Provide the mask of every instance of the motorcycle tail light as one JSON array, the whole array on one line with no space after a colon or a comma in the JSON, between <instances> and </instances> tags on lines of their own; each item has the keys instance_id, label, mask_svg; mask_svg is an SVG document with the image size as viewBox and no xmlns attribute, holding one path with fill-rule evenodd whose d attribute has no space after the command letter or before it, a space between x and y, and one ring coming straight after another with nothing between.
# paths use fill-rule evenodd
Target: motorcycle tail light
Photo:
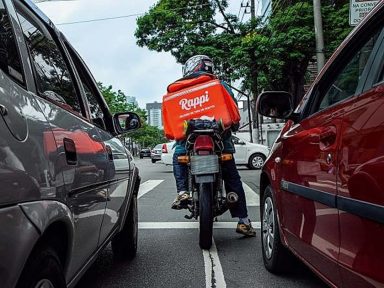
<instances>
[{"instance_id":1,"label":"motorcycle tail light","mask_svg":"<svg viewBox=\"0 0 384 288\"><path fill-rule=\"evenodd\" d=\"M233 155L231 154L222 154L221 157L221 161L228 161L233 159Z\"/></svg>"},{"instance_id":2,"label":"motorcycle tail light","mask_svg":"<svg viewBox=\"0 0 384 288\"><path fill-rule=\"evenodd\" d=\"M167 146L165 143L162 145L162 153L168 153Z\"/></svg>"},{"instance_id":3,"label":"motorcycle tail light","mask_svg":"<svg viewBox=\"0 0 384 288\"><path fill-rule=\"evenodd\" d=\"M197 154L202 155L209 155L214 149L214 145L213 141L211 137L207 135L201 135L197 137L194 144L194 150Z\"/></svg>"},{"instance_id":4,"label":"motorcycle tail light","mask_svg":"<svg viewBox=\"0 0 384 288\"><path fill-rule=\"evenodd\" d=\"M189 162L189 156L178 156L178 162L184 164L190 163Z\"/></svg>"}]
</instances>

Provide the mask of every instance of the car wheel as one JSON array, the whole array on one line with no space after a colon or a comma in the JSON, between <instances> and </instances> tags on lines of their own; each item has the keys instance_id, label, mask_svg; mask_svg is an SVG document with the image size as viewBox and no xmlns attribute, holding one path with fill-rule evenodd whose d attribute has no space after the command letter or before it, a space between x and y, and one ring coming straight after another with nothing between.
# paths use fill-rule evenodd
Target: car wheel
<instances>
[{"instance_id":1,"label":"car wheel","mask_svg":"<svg viewBox=\"0 0 384 288\"><path fill-rule=\"evenodd\" d=\"M264 265L268 271L272 272L277 274L282 272L289 266L289 262L293 259L288 250L281 242L279 224L278 225L275 203L273 199L271 186L267 186L264 192L264 194L260 209L261 216L262 230L262 252Z\"/></svg>"},{"instance_id":2,"label":"car wheel","mask_svg":"<svg viewBox=\"0 0 384 288\"><path fill-rule=\"evenodd\" d=\"M156 163L156 160L155 159L151 159L152 164L153 163Z\"/></svg>"},{"instance_id":3,"label":"car wheel","mask_svg":"<svg viewBox=\"0 0 384 288\"><path fill-rule=\"evenodd\" d=\"M19 288L63 288L67 287L64 276L62 267L59 259L54 249L50 247L45 247L41 245L35 248L28 260L23 270L20 278L16 287Z\"/></svg>"},{"instance_id":4,"label":"car wheel","mask_svg":"<svg viewBox=\"0 0 384 288\"><path fill-rule=\"evenodd\" d=\"M128 214L123 228L112 240L112 249L115 259L120 260L128 260L132 259L136 256L137 250L138 226L138 214L137 195L134 195L131 201Z\"/></svg>"},{"instance_id":5,"label":"car wheel","mask_svg":"<svg viewBox=\"0 0 384 288\"><path fill-rule=\"evenodd\" d=\"M143 156L140 155L140 159L143 159Z\"/></svg>"},{"instance_id":6,"label":"car wheel","mask_svg":"<svg viewBox=\"0 0 384 288\"><path fill-rule=\"evenodd\" d=\"M256 169L261 169L263 166L266 158L263 154L259 153L256 153L250 156L248 163L248 168L253 170Z\"/></svg>"}]
</instances>

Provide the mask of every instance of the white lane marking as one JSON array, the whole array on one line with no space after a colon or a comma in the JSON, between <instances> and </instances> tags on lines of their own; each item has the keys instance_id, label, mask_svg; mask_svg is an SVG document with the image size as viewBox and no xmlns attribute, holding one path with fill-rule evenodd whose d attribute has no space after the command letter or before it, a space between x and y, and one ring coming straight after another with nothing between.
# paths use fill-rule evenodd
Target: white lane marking
<instances>
[{"instance_id":1,"label":"white lane marking","mask_svg":"<svg viewBox=\"0 0 384 288\"><path fill-rule=\"evenodd\" d=\"M147 180L147 181L141 184L140 185L138 194L138 198L140 198L144 195L152 190L157 186L165 180Z\"/></svg>"},{"instance_id":2,"label":"white lane marking","mask_svg":"<svg viewBox=\"0 0 384 288\"><path fill-rule=\"evenodd\" d=\"M210 288L214 287L221 288L226 288L226 284L222 268L214 240L212 238L212 245L210 249L211 250L203 250L203 253L205 270L206 288Z\"/></svg>"},{"instance_id":3,"label":"white lane marking","mask_svg":"<svg viewBox=\"0 0 384 288\"><path fill-rule=\"evenodd\" d=\"M242 182L245 193L246 198L247 206L259 206L259 195L246 184L247 183Z\"/></svg>"},{"instance_id":4,"label":"white lane marking","mask_svg":"<svg viewBox=\"0 0 384 288\"><path fill-rule=\"evenodd\" d=\"M197 222L139 222L138 225L139 225L139 229L198 229L199 227L199 223ZM237 222L214 222L212 226L216 229L236 229ZM257 229L261 229L261 223L259 222L252 222L252 226Z\"/></svg>"}]
</instances>

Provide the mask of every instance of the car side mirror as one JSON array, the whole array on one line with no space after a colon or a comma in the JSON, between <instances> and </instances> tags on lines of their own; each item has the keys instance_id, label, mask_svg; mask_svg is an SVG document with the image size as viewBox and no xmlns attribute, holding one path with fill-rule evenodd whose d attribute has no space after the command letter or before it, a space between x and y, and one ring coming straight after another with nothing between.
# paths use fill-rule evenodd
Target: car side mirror
<instances>
[{"instance_id":1,"label":"car side mirror","mask_svg":"<svg viewBox=\"0 0 384 288\"><path fill-rule=\"evenodd\" d=\"M266 117L284 119L289 119L292 114L294 109L293 104L292 96L290 93L282 91L268 91L260 94L257 101L257 109L258 113Z\"/></svg>"},{"instance_id":2,"label":"car side mirror","mask_svg":"<svg viewBox=\"0 0 384 288\"><path fill-rule=\"evenodd\" d=\"M118 113L113 116L117 134L123 134L137 129L141 127L141 124L139 116L135 113L131 112L126 112L122 113Z\"/></svg>"},{"instance_id":3,"label":"car side mirror","mask_svg":"<svg viewBox=\"0 0 384 288\"><path fill-rule=\"evenodd\" d=\"M240 140L238 140L237 144L240 145L245 145L246 143L244 141Z\"/></svg>"}]
</instances>

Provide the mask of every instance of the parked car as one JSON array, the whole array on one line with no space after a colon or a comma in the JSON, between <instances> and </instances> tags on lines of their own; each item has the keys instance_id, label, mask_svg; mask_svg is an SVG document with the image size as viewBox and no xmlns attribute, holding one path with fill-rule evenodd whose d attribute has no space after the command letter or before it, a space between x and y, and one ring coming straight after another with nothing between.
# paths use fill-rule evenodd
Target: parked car
<instances>
[{"instance_id":1,"label":"parked car","mask_svg":"<svg viewBox=\"0 0 384 288\"><path fill-rule=\"evenodd\" d=\"M259 144L251 143L233 135L232 140L235 146L236 152L234 155L236 165L246 165L250 169L261 169L269 153L269 147L264 145ZM173 148L175 142L169 142L163 144L162 154L161 158L164 164L169 165L173 165L172 158L173 160L174 146Z\"/></svg>"},{"instance_id":2,"label":"parked car","mask_svg":"<svg viewBox=\"0 0 384 288\"><path fill-rule=\"evenodd\" d=\"M151 151L151 159L152 163L154 163L160 160L161 160L162 148L162 144L157 144Z\"/></svg>"},{"instance_id":3,"label":"parked car","mask_svg":"<svg viewBox=\"0 0 384 288\"><path fill-rule=\"evenodd\" d=\"M95 81L83 61L67 40L44 14L30 0L16 1L0 1L1 52L0 63L0 227L0 287L74 287L79 279L96 258L102 249L112 240L112 250L117 258L131 258L135 256L137 247L137 195L140 182L139 172L123 144L116 136L140 127L138 115L128 112L111 115Z\"/></svg>"},{"instance_id":4,"label":"parked car","mask_svg":"<svg viewBox=\"0 0 384 288\"><path fill-rule=\"evenodd\" d=\"M249 142L242 139L236 136L232 135L232 140L234 144L236 151L234 155L236 165L246 165L250 169L261 169L263 166L266 159L269 154L269 150L268 146L263 145Z\"/></svg>"},{"instance_id":5,"label":"parked car","mask_svg":"<svg viewBox=\"0 0 384 288\"><path fill-rule=\"evenodd\" d=\"M163 143L162 146L162 151L161 158L162 162L166 165L173 165L173 158L175 141L170 141L172 142Z\"/></svg>"},{"instance_id":6,"label":"parked car","mask_svg":"<svg viewBox=\"0 0 384 288\"><path fill-rule=\"evenodd\" d=\"M383 265L384 253L384 92L384 1L379 1L376 7L353 31L341 45L327 63L297 108L293 110L291 94L281 92L264 92L258 98L258 112L265 116L286 119L287 123L273 146L272 151L263 168L260 180L260 207L262 227L262 251L265 268L274 273L281 272L288 264L290 251L305 263L332 287L384 287Z\"/></svg>"},{"instance_id":7,"label":"parked car","mask_svg":"<svg viewBox=\"0 0 384 288\"><path fill-rule=\"evenodd\" d=\"M151 157L151 150L148 148L144 148L142 149L141 149L139 153L140 159L143 159L145 157Z\"/></svg>"}]
</instances>

